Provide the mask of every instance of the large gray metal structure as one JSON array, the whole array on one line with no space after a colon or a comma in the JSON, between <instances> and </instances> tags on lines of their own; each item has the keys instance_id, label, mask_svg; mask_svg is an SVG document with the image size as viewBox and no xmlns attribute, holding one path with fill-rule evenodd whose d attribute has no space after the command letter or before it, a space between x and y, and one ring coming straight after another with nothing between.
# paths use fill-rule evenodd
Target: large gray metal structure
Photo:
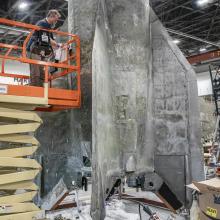
<instances>
[{"instance_id":1,"label":"large gray metal structure","mask_svg":"<svg viewBox=\"0 0 220 220\"><path fill-rule=\"evenodd\" d=\"M135 186L138 180L142 189L158 192L175 210L182 205L189 208L191 201L191 196L187 191L186 186L193 180L204 180L203 165L200 144L199 112L198 107L196 79L195 73L185 58L169 36L151 9L148 0L69 0L69 29L81 37L83 52L87 59L83 67L88 73L92 70L93 82L92 80L93 92L92 102L93 106L92 120L93 128L92 136L93 144L93 174L92 215L94 220L103 219L105 215L104 202L111 192L112 188L121 177L128 176L130 186ZM89 52L93 47L93 53Z\"/></svg>"}]
</instances>

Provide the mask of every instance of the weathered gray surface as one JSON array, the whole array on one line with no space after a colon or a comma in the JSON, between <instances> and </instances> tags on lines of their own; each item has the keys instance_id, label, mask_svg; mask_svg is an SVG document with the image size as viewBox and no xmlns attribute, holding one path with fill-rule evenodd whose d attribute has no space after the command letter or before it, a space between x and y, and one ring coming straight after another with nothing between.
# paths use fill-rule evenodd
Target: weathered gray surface
<instances>
[{"instance_id":1,"label":"weathered gray surface","mask_svg":"<svg viewBox=\"0 0 220 220\"><path fill-rule=\"evenodd\" d=\"M42 155L42 163L43 167L42 180L42 191L44 195L51 191L62 177L68 187L70 187L73 180L80 180L81 169L83 166L83 156L81 148L81 144L83 141L82 129L80 124L77 110L71 110L69 111L65 111L53 113L41 113L41 117L44 122L37 132L36 136L39 140L41 144L41 148L38 154Z\"/></svg>"},{"instance_id":2,"label":"weathered gray surface","mask_svg":"<svg viewBox=\"0 0 220 220\"><path fill-rule=\"evenodd\" d=\"M213 114L215 111L215 106L213 102L206 100L202 97L199 97L200 111L200 119L202 131L202 140L203 144L211 141L213 137L213 133L215 129L216 119L215 115Z\"/></svg>"},{"instance_id":3,"label":"weathered gray surface","mask_svg":"<svg viewBox=\"0 0 220 220\"><path fill-rule=\"evenodd\" d=\"M190 196L186 196L185 185L193 179L198 180L203 179L200 146L200 134L198 120L199 115L197 103L197 96L195 76L193 71L177 47L172 42L156 17L152 13L150 18L150 8L147 0L134 1L130 0L82 0L69 0L69 30L74 33L79 34L82 42L82 78L84 103L83 108L85 122L90 121L91 113L90 109L91 99L91 73L93 69L93 176L92 215L94 220L103 219L105 215L104 201L116 179L131 171L136 176L144 175L145 179L144 189L149 189L148 181L158 181L153 172L157 172L177 196L180 201L189 205ZM177 177L179 181L173 181L173 176ZM89 131L89 123L85 128ZM168 171L173 175L167 175Z\"/></svg>"},{"instance_id":4,"label":"weathered gray surface","mask_svg":"<svg viewBox=\"0 0 220 220\"><path fill-rule=\"evenodd\" d=\"M150 40L149 29L149 10L145 1L139 2L121 0L119 1L108 1L107 7L104 0L100 2L97 20L93 51L93 162L94 166L93 179L92 211L93 219L103 219L104 214L101 203L103 202L106 196L106 190L110 190L115 179L111 177L119 178L125 170L132 171L153 171L153 157L152 130L149 129L151 124L151 100L150 89L152 85L151 70L151 62L147 63L146 60L151 60ZM148 107L149 111L145 111ZM100 199L96 197L99 195Z\"/></svg>"},{"instance_id":5,"label":"weathered gray surface","mask_svg":"<svg viewBox=\"0 0 220 220\"><path fill-rule=\"evenodd\" d=\"M82 129L83 139L91 143L92 135L92 75L92 51L93 43L95 28L95 21L97 8L97 4L98 0L68 0L68 28L70 33L76 34L80 36L81 44L81 78L82 100L82 107L80 110L79 116Z\"/></svg>"},{"instance_id":6,"label":"weathered gray surface","mask_svg":"<svg viewBox=\"0 0 220 220\"><path fill-rule=\"evenodd\" d=\"M184 184L184 176L186 184L191 183L192 179L198 181L204 178L203 164L202 160L200 128L197 88L196 76L191 66L169 36L153 12L151 11L152 42L153 50L153 64L154 86L153 93L154 105L154 127L155 153L157 156L157 160L155 160L155 168L157 172L165 181L182 202L187 205L189 197L185 195L184 185L172 180L175 175L179 182L181 178ZM183 161L183 166L178 166ZM161 162L165 159L165 163ZM172 171L170 175L168 171Z\"/></svg>"},{"instance_id":7,"label":"weathered gray surface","mask_svg":"<svg viewBox=\"0 0 220 220\"><path fill-rule=\"evenodd\" d=\"M193 70L177 47L173 42L152 12L150 21L150 8L147 0L134 1L130 0L101 0L99 4L93 50L93 174L92 217L96 220L105 218L104 201L115 180L132 171L134 176L145 176L145 182L144 188L149 189L149 182L156 181L153 185L158 185L157 178L153 176L155 170L183 204L190 205L191 196L186 192L185 185L194 180L204 179L200 146L199 113L197 99L196 79ZM174 182L174 177L179 180Z\"/></svg>"},{"instance_id":8,"label":"weathered gray surface","mask_svg":"<svg viewBox=\"0 0 220 220\"><path fill-rule=\"evenodd\" d=\"M90 26L90 24L95 25L95 12L93 17L94 22L91 22L92 13L88 14L91 8L81 7L85 3L92 7L95 7L92 0L81 1L69 0L69 22L66 21L61 31L68 31L68 23L69 25L69 32L80 35L82 52L81 72L82 96L82 105L81 109L77 109L59 112L57 113L41 113L44 123L42 127L38 131L37 136L42 146L41 147L38 155L42 156L43 165L42 182L42 191L44 195L51 191L60 179L62 177L67 185L70 189L72 180L81 181L81 169L83 166L83 153L82 146L91 146L92 140L92 130L91 119L92 105L91 89L92 83L91 64L92 47L93 43L94 27ZM70 86L67 81L59 80L53 84L59 87L62 85L65 88ZM88 30L87 29L86 23L89 23Z\"/></svg>"}]
</instances>

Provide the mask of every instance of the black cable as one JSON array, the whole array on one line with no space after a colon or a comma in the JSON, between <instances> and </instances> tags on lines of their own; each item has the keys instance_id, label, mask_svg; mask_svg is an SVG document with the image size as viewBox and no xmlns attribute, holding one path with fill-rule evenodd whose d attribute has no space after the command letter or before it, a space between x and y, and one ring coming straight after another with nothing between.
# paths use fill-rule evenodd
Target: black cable
<instances>
[{"instance_id":1,"label":"black cable","mask_svg":"<svg viewBox=\"0 0 220 220\"><path fill-rule=\"evenodd\" d=\"M140 212L141 214L140 207L142 206L144 211L151 217L149 218L153 217L154 214L149 207L150 206L145 205L141 202L132 200L133 199L127 198L123 198L123 197L120 199L129 201L135 203L137 203L139 206L139 210L140 220L142 220L141 216Z\"/></svg>"},{"instance_id":2,"label":"black cable","mask_svg":"<svg viewBox=\"0 0 220 220\"><path fill-rule=\"evenodd\" d=\"M139 203L139 214L140 220L142 220L141 211L141 205Z\"/></svg>"}]
</instances>

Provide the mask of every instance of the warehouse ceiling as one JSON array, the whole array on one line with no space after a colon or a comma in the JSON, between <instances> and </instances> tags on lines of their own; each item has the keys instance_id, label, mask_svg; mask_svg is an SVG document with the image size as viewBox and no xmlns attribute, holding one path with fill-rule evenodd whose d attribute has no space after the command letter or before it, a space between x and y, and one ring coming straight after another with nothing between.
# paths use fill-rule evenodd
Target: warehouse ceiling
<instances>
[{"instance_id":1,"label":"warehouse ceiling","mask_svg":"<svg viewBox=\"0 0 220 220\"><path fill-rule=\"evenodd\" d=\"M219 38L220 28L220 0L151 0L151 5L166 28L168 28L171 35L186 56L202 53L211 50L218 48L216 46L220 42ZM6 0L0 0L0 17L11 19L34 24L39 20L45 17L49 9L56 8L62 13L62 17L58 24L58 26L62 25L68 14L68 1L62 0ZM0 26L0 41L7 43L15 43L24 41L25 32L19 33L12 30L7 30L4 26ZM27 3L27 7L21 7L21 3ZM200 39L191 39L196 37Z\"/></svg>"},{"instance_id":2,"label":"warehouse ceiling","mask_svg":"<svg viewBox=\"0 0 220 220\"><path fill-rule=\"evenodd\" d=\"M152 9L153 8L165 27L175 31L179 34L184 34L190 35L193 37L197 37L205 41L209 41L214 44L218 45L218 42L220 42L220 1L204 0L151 0ZM174 39L179 41L178 45L185 54L185 55L189 55L196 54L209 50L216 49L216 46L203 42L188 37L184 37L179 35L170 33Z\"/></svg>"},{"instance_id":3,"label":"warehouse ceiling","mask_svg":"<svg viewBox=\"0 0 220 220\"><path fill-rule=\"evenodd\" d=\"M6 0L0 0L0 17L23 22L28 23L34 24L38 21L46 17L47 13L49 9L59 9L60 12L62 17L61 18L57 24L58 27L62 25L68 14L68 2L64 0L10 0L4 1ZM18 32L13 29L8 29L4 26L0 24L0 42L17 44L23 42L24 37L28 34L23 31L24 32Z\"/></svg>"}]
</instances>

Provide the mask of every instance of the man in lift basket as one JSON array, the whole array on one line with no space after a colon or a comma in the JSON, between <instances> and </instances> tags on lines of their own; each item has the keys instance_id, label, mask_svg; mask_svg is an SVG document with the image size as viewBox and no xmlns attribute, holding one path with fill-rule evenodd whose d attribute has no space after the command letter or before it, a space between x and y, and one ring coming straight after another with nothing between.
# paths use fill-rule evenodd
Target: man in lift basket
<instances>
[{"instance_id":1,"label":"man in lift basket","mask_svg":"<svg viewBox=\"0 0 220 220\"><path fill-rule=\"evenodd\" d=\"M41 60L45 61L50 59L53 55L54 53L54 49L58 49L59 47L63 47L63 45L56 42L54 39L53 33L45 31L46 30L38 30L40 31L35 31L33 35L28 43L27 48L27 50L29 54L29 58L36 60ZM30 85L43 87L44 80L45 76L44 73L44 69L41 65L31 64L30 65ZM46 18L41 20L36 23L36 25L44 29L53 29L61 16L58 10L50 10L48 13Z\"/></svg>"}]
</instances>

